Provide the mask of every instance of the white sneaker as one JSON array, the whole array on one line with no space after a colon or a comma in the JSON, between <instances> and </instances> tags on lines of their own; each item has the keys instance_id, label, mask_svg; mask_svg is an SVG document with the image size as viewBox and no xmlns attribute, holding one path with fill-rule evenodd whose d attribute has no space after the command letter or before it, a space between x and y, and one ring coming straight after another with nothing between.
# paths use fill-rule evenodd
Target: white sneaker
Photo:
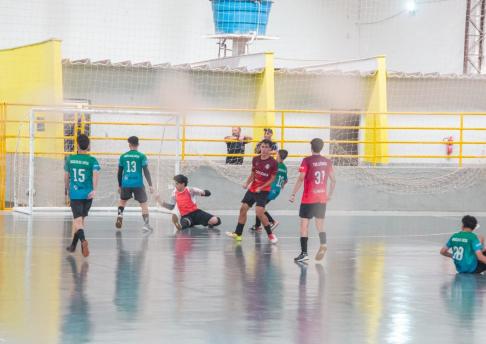
<instances>
[{"instance_id":1,"label":"white sneaker","mask_svg":"<svg viewBox=\"0 0 486 344\"><path fill-rule=\"evenodd\" d=\"M269 241L273 244L276 244L278 241L278 239L275 234L271 233L273 234L269 234L268 237Z\"/></svg>"},{"instance_id":2,"label":"white sneaker","mask_svg":"<svg viewBox=\"0 0 486 344\"><path fill-rule=\"evenodd\" d=\"M146 232L151 232L153 231L153 227L149 224L147 223L146 222L142 228L143 231Z\"/></svg>"}]
</instances>

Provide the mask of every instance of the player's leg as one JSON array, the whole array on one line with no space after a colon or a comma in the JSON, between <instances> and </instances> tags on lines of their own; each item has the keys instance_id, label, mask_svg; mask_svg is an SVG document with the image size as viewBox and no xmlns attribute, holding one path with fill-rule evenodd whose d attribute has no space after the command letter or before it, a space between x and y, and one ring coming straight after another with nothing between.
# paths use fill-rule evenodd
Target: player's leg
<instances>
[{"instance_id":1,"label":"player's leg","mask_svg":"<svg viewBox=\"0 0 486 344\"><path fill-rule=\"evenodd\" d=\"M279 222L274 219L267 210L265 210L265 214L268 219L271 226L272 231L274 231L279 224ZM265 209L267 209L268 203L272 202L271 201L271 199L269 198L266 203Z\"/></svg>"},{"instance_id":2,"label":"player's leg","mask_svg":"<svg viewBox=\"0 0 486 344\"><path fill-rule=\"evenodd\" d=\"M259 217L271 243L275 244L279 241L272 231L270 222L265 214L265 207L268 202L268 192L261 192L256 194L256 213L258 217Z\"/></svg>"},{"instance_id":3,"label":"player's leg","mask_svg":"<svg viewBox=\"0 0 486 344\"><path fill-rule=\"evenodd\" d=\"M144 223L143 230L147 231L151 231L154 229L150 226L149 221L149 216L148 201L147 203L148 198L145 189L145 187L140 187L142 188L138 188L134 189L134 197L139 203L142 211L142 215Z\"/></svg>"},{"instance_id":4,"label":"player's leg","mask_svg":"<svg viewBox=\"0 0 486 344\"><path fill-rule=\"evenodd\" d=\"M309 204L301 204L299 212L300 222L300 239L301 253L293 259L297 262L301 262L309 260L307 252L308 236L308 232L309 222L312 217L310 213L310 209Z\"/></svg>"},{"instance_id":5,"label":"player's leg","mask_svg":"<svg viewBox=\"0 0 486 344\"><path fill-rule=\"evenodd\" d=\"M249 191L247 191L242 201L239 214L238 221L236 228L234 232L226 232L226 235L240 241L242 237L243 230L247 220L247 214L248 210L252 207L255 202L255 194Z\"/></svg>"},{"instance_id":6,"label":"player's leg","mask_svg":"<svg viewBox=\"0 0 486 344\"><path fill-rule=\"evenodd\" d=\"M132 191L128 188L121 188L120 193L120 197L118 209L118 213L115 225L119 230L122 226L123 220L123 213L128 201L132 196Z\"/></svg>"},{"instance_id":7,"label":"player's leg","mask_svg":"<svg viewBox=\"0 0 486 344\"><path fill-rule=\"evenodd\" d=\"M83 256L85 257L89 256L89 251L88 242L85 237L84 228L85 228L84 223L85 218L88 216L92 203L92 199L88 200L84 200L83 203L83 213L81 219L81 223L82 229L78 230L79 234L79 239L81 242L81 247Z\"/></svg>"},{"instance_id":8,"label":"player's leg","mask_svg":"<svg viewBox=\"0 0 486 344\"><path fill-rule=\"evenodd\" d=\"M75 250L77 246L77 244L79 240L79 235L78 230L83 227L82 226L82 219L83 209L82 200L70 200L70 206L72 211L73 217L73 234L72 243L65 249L72 254Z\"/></svg>"},{"instance_id":9,"label":"player's leg","mask_svg":"<svg viewBox=\"0 0 486 344\"><path fill-rule=\"evenodd\" d=\"M314 216L315 214L315 222L316 228L318 232L320 242L320 246L318 251L315 257L316 260L322 260L327 250L327 242L326 233L324 230L324 221L326 209L326 204L314 204L315 211Z\"/></svg>"}]
</instances>

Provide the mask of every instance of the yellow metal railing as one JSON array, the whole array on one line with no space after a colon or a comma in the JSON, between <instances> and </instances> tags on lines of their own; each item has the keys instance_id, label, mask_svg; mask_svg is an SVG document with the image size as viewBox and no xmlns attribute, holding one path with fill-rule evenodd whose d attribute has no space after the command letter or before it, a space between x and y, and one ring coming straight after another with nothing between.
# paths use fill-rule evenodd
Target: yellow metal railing
<instances>
[{"instance_id":1,"label":"yellow metal railing","mask_svg":"<svg viewBox=\"0 0 486 344\"><path fill-rule=\"evenodd\" d=\"M211 137L207 135L203 137L191 136L187 131L192 128L205 128L209 129L238 127L251 129L267 127L265 125L206 123L202 121L194 122L200 114L225 113L243 113L252 114L256 112L272 112L280 114L280 123L276 123L273 129L281 131L279 137L273 138L283 148L290 144L307 144L312 137L306 137L305 130L340 130L375 131L379 130L394 131L416 131L425 132L416 140L352 140L340 139L336 140L324 139L325 144L335 144L380 145L380 144L409 146L416 145L440 145L444 146L450 143L440 140L427 140L422 138L427 136L426 132L447 131L456 133L460 137L451 144L458 149L458 153L450 155L445 154L393 154L368 156L364 154L330 154L331 157L347 157L360 159L381 157L405 159L409 158L418 159L437 159L444 158L457 160L459 166L462 166L464 159L486 159L486 154L464 154L464 147L468 145L485 145L486 141L472 141L464 139L465 133L474 131L481 132L486 131L486 112L381 112L374 113L351 111L284 110L226 109L207 108L187 110L182 114L180 145L180 156L183 161L188 157L215 157L238 156L250 157L255 154L229 154L221 152L191 152L188 148L188 143L219 143L231 142L223 138ZM426 118L433 116L451 116L459 118L459 124L455 126L427 126L413 125L395 126L391 125L382 127L359 125L355 126L341 125L305 125L287 124L289 116L299 116L302 115L313 115L327 117L331 115L377 115L400 116L422 116ZM87 125L94 126L98 125L164 127L175 127L175 123L128 122L92 121L85 118L84 110L80 109L75 115L75 121L36 120L35 123L56 124L74 123L75 128L74 133L83 132ZM36 104L4 104L2 108L6 118L5 125L28 124L29 120L8 119L8 108L22 106L28 108ZM171 111L171 109L164 109L149 107L103 106L89 106L94 109L115 109L152 110ZM468 117L485 117L484 126L465 127L464 120ZM77 135L69 136L62 136L45 136L37 138L43 140L64 140L71 139L75 142ZM91 140L116 141L124 141L127 137L103 137L91 136ZM7 134L4 139L28 139L29 135ZM305 139L296 139L288 138L288 134L296 131L300 132ZM140 137L141 141L160 141L160 138ZM174 137L167 137L163 141L179 141ZM289 154L290 157L302 157L306 154ZM192 122L188 122L186 114L190 114ZM112 154L101 152L93 152L93 154ZM250 142L259 142L257 138ZM151 155L160 154L152 151Z\"/></svg>"}]
</instances>

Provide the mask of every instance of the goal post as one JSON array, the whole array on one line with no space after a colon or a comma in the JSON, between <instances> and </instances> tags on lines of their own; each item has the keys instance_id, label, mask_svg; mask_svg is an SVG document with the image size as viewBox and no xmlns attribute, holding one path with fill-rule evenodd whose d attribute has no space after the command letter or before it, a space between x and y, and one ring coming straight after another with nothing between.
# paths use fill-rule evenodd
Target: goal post
<instances>
[{"instance_id":1,"label":"goal post","mask_svg":"<svg viewBox=\"0 0 486 344\"><path fill-rule=\"evenodd\" d=\"M172 112L114 107L110 108L82 107L34 107L29 110L28 121L28 134L20 130L16 141L16 149L11 160L12 167L10 171L14 180L11 192L14 196L14 211L30 214L37 211L66 211L68 203L64 191L64 163L66 156L76 153L76 141L79 134L86 134L91 138L90 153L100 162L101 170L96 199L92 209L104 211L115 209L119 198L117 180L118 156L128 150L127 137L138 136L140 140L140 150L147 155L154 187L159 191L166 190L174 174L179 173L181 154L180 115L176 112ZM150 206L156 205L152 199ZM126 207L129 212L133 207Z\"/></svg>"}]
</instances>

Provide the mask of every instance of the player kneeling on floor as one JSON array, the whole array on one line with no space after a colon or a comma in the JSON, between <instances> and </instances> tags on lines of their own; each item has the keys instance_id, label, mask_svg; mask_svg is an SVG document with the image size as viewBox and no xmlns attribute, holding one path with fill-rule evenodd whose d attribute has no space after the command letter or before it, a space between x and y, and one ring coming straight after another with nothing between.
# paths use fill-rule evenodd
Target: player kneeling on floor
<instances>
[{"instance_id":1,"label":"player kneeling on floor","mask_svg":"<svg viewBox=\"0 0 486 344\"><path fill-rule=\"evenodd\" d=\"M160 200L160 196L155 197L162 207L172 210L177 206L180 214L180 221L178 216L174 214L172 220L176 228L179 230L199 225L212 228L221 224L220 218L212 215L198 208L196 202L195 197L198 196L209 197L211 194L209 190L203 190L193 187L187 187L188 179L186 176L179 174L174 177L175 185L170 201L167 203Z\"/></svg>"}]
</instances>

